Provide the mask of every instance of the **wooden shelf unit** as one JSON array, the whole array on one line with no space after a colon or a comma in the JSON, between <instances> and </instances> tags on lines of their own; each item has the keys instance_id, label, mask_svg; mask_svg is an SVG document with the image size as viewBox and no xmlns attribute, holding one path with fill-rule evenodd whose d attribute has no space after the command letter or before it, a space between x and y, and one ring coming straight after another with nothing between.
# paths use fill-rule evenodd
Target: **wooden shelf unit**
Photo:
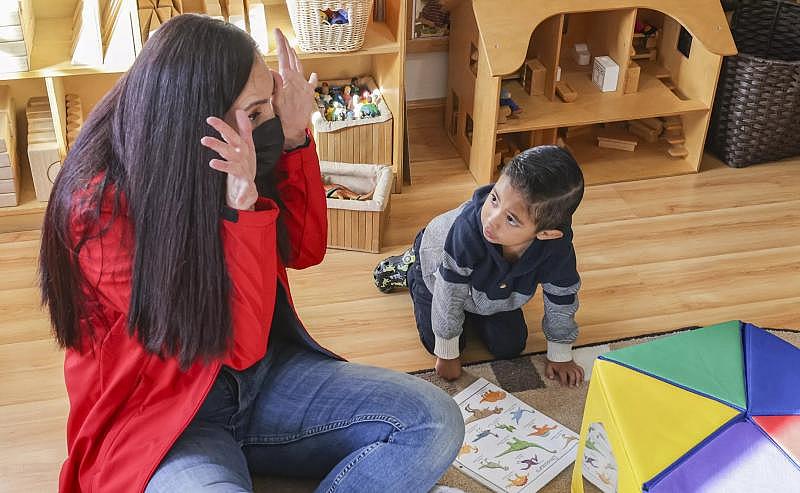
<instances>
[{"instance_id":1,"label":"wooden shelf unit","mask_svg":"<svg viewBox=\"0 0 800 493\"><path fill-rule=\"evenodd\" d=\"M587 184L625 181L697 172L699 168L722 56L735 54L735 47L722 9L716 0L699 0L690 6L681 1L573 0L543 4L534 0L468 0L460 3L451 13L449 85L445 121L450 122L448 134L478 183L488 183L496 179L495 144L497 135L519 134L521 142L531 145L556 142L557 129L572 126L678 115L684 120L688 157L673 159L657 144L640 145L634 152L600 149L586 138L569 145L585 172ZM624 94L624 79L631 55L636 19L646 21L660 30L657 59L642 64L637 93ZM575 43L587 43L592 56L609 55L620 67L617 89L604 93L591 81L591 66L579 66L573 61L571 50ZM519 71L530 58L538 58L546 70L543 95L528 95L517 81L503 79ZM498 124L499 96L504 87L523 111L518 115ZM565 103L555 95L555 86L560 66L561 77L579 94L575 102ZM682 55L676 47L681 26L678 17L694 36L689 58ZM475 73L468 70L469 54L478 51ZM466 136L467 121L471 122L471 136ZM525 16L516 15L521 11L532 13Z\"/></svg>"},{"instance_id":2,"label":"wooden shelf unit","mask_svg":"<svg viewBox=\"0 0 800 493\"><path fill-rule=\"evenodd\" d=\"M24 115L25 104L30 97L48 96L52 99L63 86L67 93L76 93L82 98L84 117L130 66L132 59L106 61L110 63L89 66L71 64L72 17L79 0L32 0L36 19L34 41L30 58L30 70L19 72L0 72L0 85L9 85L16 101L18 148L21 159L20 166L30 175L26 149L27 124ZM321 80L343 79L358 75L371 75L381 90L393 116L392 135L392 163L395 175L395 191L400 192L403 183L404 91L406 36L406 0L387 0L385 22L369 22L363 48L357 51L345 53L310 53L297 51L307 73L316 72ZM0 232L15 231L23 226L39 225L47 203L37 202L33 193L22 192L20 206L0 208ZM270 51L263 57L270 67L277 69L277 56L272 29L276 27L281 29L294 46L295 37L285 0L264 0L270 39ZM198 0L183 0L184 12L201 12L203 2ZM50 100L53 113L61 115L64 102ZM136 54L141 48L141 39L131 39ZM33 191L29 180L22 183L23 190ZM125 0L131 8L136 9L136 0ZM29 216L26 221L10 220L20 216ZM137 17L134 33L139 34ZM108 0L101 0L101 9ZM47 87L59 89L48 91Z\"/></svg>"}]
</instances>

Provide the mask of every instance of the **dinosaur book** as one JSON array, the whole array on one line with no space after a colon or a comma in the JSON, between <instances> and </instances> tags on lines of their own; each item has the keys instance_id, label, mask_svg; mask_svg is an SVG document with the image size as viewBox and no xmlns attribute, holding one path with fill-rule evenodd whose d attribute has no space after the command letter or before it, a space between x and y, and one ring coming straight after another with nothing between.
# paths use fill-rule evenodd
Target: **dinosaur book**
<instances>
[{"instance_id":1,"label":"dinosaur book","mask_svg":"<svg viewBox=\"0 0 800 493\"><path fill-rule=\"evenodd\" d=\"M463 472L496 492L518 492L531 493L539 490L563 470L575 461L579 435L488 381L481 378L454 397L461 409L466 431L464 443L454 464Z\"/></svg>"}]
</instances>

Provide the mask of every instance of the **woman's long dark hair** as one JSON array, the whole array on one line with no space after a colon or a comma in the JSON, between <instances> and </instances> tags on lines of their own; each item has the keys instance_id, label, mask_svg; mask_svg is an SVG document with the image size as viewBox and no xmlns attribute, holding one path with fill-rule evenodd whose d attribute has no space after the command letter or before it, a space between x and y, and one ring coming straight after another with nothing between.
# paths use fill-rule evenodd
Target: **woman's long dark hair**
<instances>
[{"instance_id":1,"label":"woman's long dark hair","mask_svg":"<svg viewBox=\"0 0 800 493\"><path fill-rule=\"evenodd\" d=\"M226 177L207 165L216 154L199 143L202 136L216 134L204 121L209 115L223 117L246 85L256 56L256 48L251 38L234 26L199 15L180 15L166 23L150 38L132 66L90 114L54 185L44 220L40 260L40 281L43 303L48 306L56 338L60 346L81 349L84 337L93 337L90 324L80 324L88 315L84 290L89 288L77 264L78 253L88 238L87 233L73 241L70 226L79 193L89 190L89 207L81 222L95 223L94 235L102 234L111 222L99 226L100 208L105 193L113 189L114 217L121 211L123 196L134 234L130 304L127 323L129 334L138 338L149 351L164 356L176 356L185 369L199 357L207 359L223 354L231 339L230 286L219 233L220 210L224 202ZM88 184L101 174L103 178L95 188Z\"/></svg>"}]
</instances>

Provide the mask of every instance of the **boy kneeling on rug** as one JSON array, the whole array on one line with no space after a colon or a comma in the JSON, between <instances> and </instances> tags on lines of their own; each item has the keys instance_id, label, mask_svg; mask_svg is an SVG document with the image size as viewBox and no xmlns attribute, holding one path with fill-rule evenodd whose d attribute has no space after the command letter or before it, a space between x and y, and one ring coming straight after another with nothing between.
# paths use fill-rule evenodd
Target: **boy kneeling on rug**
<instances>
[{"instance_id":1,"label":"boy kneeling on rug","mask_svg":"<svg viewBox=\"0 0 800 493\"><path fill-rule=\"evenodd\" d=\"M572 360L572 345L579 331L574 317L578 307L577 295L580 285L572 239L571 219L583 196L584 184L581 170L569 152L557 146L541 146L526 150L510 161L495 184L478 188L470 201L433 219L417 236L412 247L402 255L387 258L374 269L375 284L382 292L390 292L395 288L408 287L413 301L416 321L422 343L429 352L437 356L436 373L447 380L457 379L461 372L460 353L466 343L462 333L465 324L478 332L492 354L498 358L509 358L520 354L525 347L528 331L521 307L533 297L537 284L542 284L544 305L543 329L547 342L547 378L558 378L563 385L577 386L583 379L583 369Z\"/></svg>"}]
</instances>

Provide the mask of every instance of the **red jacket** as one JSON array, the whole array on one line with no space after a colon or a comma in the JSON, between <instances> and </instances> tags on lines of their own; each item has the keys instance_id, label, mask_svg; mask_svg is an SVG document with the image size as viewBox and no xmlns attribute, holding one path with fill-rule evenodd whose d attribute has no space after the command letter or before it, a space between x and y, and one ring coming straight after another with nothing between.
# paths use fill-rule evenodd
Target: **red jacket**
<instances>
[{"instance_id":1,"label":"red jacket","mask_svg":"<svg viewBox=\"0 0 800 493\"><path fill-rule=\"evenodd\" d=\"M80 252L79 263L86 280L97 287L92 299L88 299L89 317L95 336L80 350L66 350L64 372L70 407L67 428L68 456L62 467L59 485L60 492L142 492L160 462L201 406L223 363L237 369L246 369L265 355L276 297L277 281L281 283L291 304L286 271L277 252L275 222L279 211L273 201L260 197L255 211L240 211L237 223L221 219L220 230L227 267L231 282L231 308L233 340L229 353L221 360L208 364L196 363L187 371L181 371L175 358L163 359L148 353L136 339L129 336L126 324L130 295L132 244L132 225L123 211L105 235L88 241ZM314 143L306 148L283 155L278 170L286 176L278 188L286 209L282 211L293 249L291 268L304 268L321 262L325 253L327 228L326 203ZM111 200L105 200L101 212L101 224L112 212ZM82 224L73 222L73 234L93 225ZM310 341L310 336L303 330L302 337Z\"/></svg>"}]
</instances>

